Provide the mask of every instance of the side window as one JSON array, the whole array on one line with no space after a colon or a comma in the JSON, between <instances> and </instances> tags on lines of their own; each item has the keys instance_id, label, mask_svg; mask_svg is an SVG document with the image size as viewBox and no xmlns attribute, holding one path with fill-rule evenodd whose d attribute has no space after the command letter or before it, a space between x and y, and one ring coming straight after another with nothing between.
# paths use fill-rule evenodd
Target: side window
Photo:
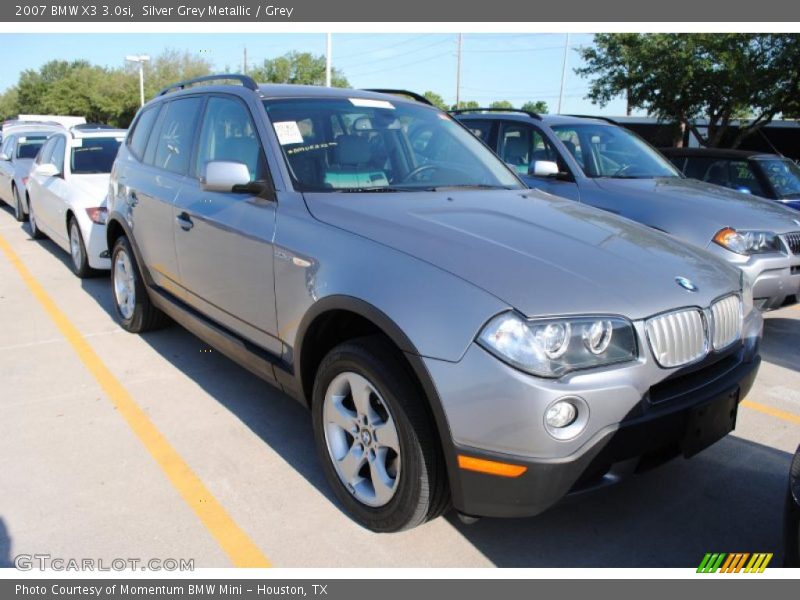
<instances>
[{"instance_id":1,"label":"side window","mask_svg":"<svg viewBox=\"0 0 800 600\"><path fill-rule=\"evenodd\" d=\"M488 144L492 125L492 121L484 120L464 120L463 123L473 134L484 142Z\"/></svg>"},{"instance_id":2,"label":"side window","mask_svg":"<svg viewBox=\"0 0 800 600\"><path fill-rule=\"evenodd\" d=\"M158 135L153 163L156 167L184 175L188 170L192 150L195 127L203 100L201 97L190 97L174 100L168 105Z\"/></svg>"},{"instance_id":3,"label":"side window","mask_svg":"<svg viewBox=\"0 0 800 600\"><path fill-rule=\"evenodd\" d=\"M520 174L527 174L534 161L550 161L558 163L561 171L567 170L549 141L535 128L525 124L515 123L503 123L501 127L500 140L500 157L508 164L512 165Z\"/></svg>"},{"instance_id":4,"label":"side window","mask_svg":"<svg viewBox=\"0 0 800 600\"><path fill-rule=\"evenodd\" d=\"M155 106L146 109L141 113L128 137L127 144L131 152L140 160L142 160L147 142L159 111L159 106Z\"/></svg>"},{"instance_id":5,"label":"side window","mask_svg":"<svg viewBox=\"0 0 800 600\"><path fill-rule=\"evenodd\" d=\"M584 171L586 171L584 155L581 145L580 138L576 130L564 128L559 128L556 134L561 141L579 164Z\"/></svg>"},{"instance_id":6,"label":"side window","mask_svg":"<svg viewBox=\"0 0 800 600\"><path fill-rule=\"evenodd\" d=\"M719 160L713 162L707 169L702 179L707 182L717 185L729 187L730 185L730 175L729 166L725 160Z\"/></svg>"},{"instance_id":7,"label":"side window","mask_svg":"<svg viewBox=\"0 0 800 600\"><path fill-rule=\"evenodd\" d=\"M16 137L14 136L10 136L4 141L2 148L2 153L11 158L12 154Z\"/></svg>"},{"instance_id":8,"label":"side window","mask_svg":"<svg viewBox=\"0 0 800 600\"><path fill-rule=\"evenodd\" d=\"M244 163L248 168L251 181L267 179L267 172L265 155L248 108L239 99L211 96L208 101L200 130L198 151L195 166L193 171L196 176L203 177L207 163L213 161L226 161ZM307 120L298 123L299 128L304 137L311 136L312 123ZM169 120L169 112L165 119L165 128Z\"/></svg>"},{"instance_id":9,"label":"side window","mask_svg":"<svg viewBox=\"0 0 800 600\"><path fill-rule=\"evenodd\" d=\"M686 160L683 171L687 177L695 179L704 180L707 172L709 168L715 161L711 159L702 157L691 157Z\"/></svg>"},{"instance_id":10,"label":"side window","mask_svg":"<svg viewBox=\"0 0 800 600\"><path fill-rule=\"evenodd\" d=\"M53 147L51 162L56 166L58 173L63 175L64 171L64 162L66 146L66 141L64 137L59 135L55 139Z\"/></svg>"}]
</instances>

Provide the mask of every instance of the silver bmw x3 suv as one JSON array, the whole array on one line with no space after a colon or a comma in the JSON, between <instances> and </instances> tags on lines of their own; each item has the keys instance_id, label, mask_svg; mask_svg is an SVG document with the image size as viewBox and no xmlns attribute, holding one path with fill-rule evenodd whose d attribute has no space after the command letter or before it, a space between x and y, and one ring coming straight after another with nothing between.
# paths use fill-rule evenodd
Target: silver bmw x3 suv
<instances>
[{"instance_id":1,"label":"silver bmw x3 suv","mask_svg":"<svg viewBox=\"0 0 800 600\"><path fill-rule=\"evenodd\" d=\"M758 369L762 319L738 270L709 254L648 228L599 210L525 188L515 174L464 127L441 111L411 100L372 92L283 85L260 85L241 75L179 82L141 108L114 165L109 192L108 243L112 251L113 297L123 328L136 333L159 326L169 317L310 408L320 462L338 501L356 521L375 531L394 531L418 525L453 507L464 516L519 516L539 514L570 492L590 488L681 454L689 458L733 429L739 402L749 390Z\"/></svg>"}]
</instances>

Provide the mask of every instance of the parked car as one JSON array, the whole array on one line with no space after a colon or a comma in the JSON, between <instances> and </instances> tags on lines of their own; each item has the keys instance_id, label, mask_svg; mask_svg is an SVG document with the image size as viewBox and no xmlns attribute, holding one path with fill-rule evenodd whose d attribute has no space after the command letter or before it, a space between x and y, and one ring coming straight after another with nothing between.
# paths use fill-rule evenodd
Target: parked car
<instances>
[{"instance_id":1,"label":"parked car","mask_svg":"<svg viewBox=\"0 0 800 600\"><path fill-rule=\"evenodd\" d=\"M165 90L140 110L111 170L107 235L112 254L113 300L121 327L136 334L163 324L166 315L310 408L318 456L336 498L356 521L377 532L410 528L442 513L451 502L465 516L517 516L538 514L568 494L678 454L691 456L728 433L758 370L762 316L753 306L749 281L730 265L683 242L614 215L526 188L511 170L455 120L433 107L379 93L289 85L257 85L251 78L226 75L242 85L213 85L214 77L182 82ZM447 152L433 159L411 141L411 130Z\"/></svg>"},{"instance_id":2,"label":"parked car","mask_svg":"<svg viewBox=\"0 0 800 600\"><path fill-rule=\"evenodd\" d=\"M784 541L785 567L800 567L800 447L798 447L791 464L790 477L785 507L784 530Z\"/></svg>"},{"instance_id":3,"label":"parked car","mask_svg":"<svg viewBox=\"0 0 800 600\"><path fill-rule=\"evenodd\" d=\"M6 128L4 141L0 150L0 199L13 207L16 219L21 222L25 220L27 213L27 208L23 202L28 176L34 159L39 150L49 136L58 131L65 131L59 125L39 123L23 123Z\"/></svg>"},{"instance_id":4,"label":"parked car","mask_svg":"<svg viewBox=\"0 0 800 600\"><path fill-rule=\"evenodd\" d=\"M776 154L767 154L755 151L700 148L664 148L660 151L687 177L734 189L737 191L779 201L789 207L800 210L800 168L794 161Z\"/></svg>"},{"instance_id":5,"label":"parked car","mask_svg":"<svg viewBox=\"0 0 800 600\"><path fill-rule=\"evenodd\" d=\"M612 212L665 232L716 255L741 269L753 283L757 307L763 310L776 309L800 302L800 221L796 212L778 204L686 178L658 152L635 134L606 120L559 115L540 115L520 111L476 109L455 111L457 118L501 156L531 187Z\"/></svg>"},{"instance_id":6,"label":"parked car","mask_svg":"<svg viewBox=\"0 0 800 600\"><path fill-rule=\"evenodd\" d=\"M125 130L78 127L53 134L41 148L36 158L28 180L25 202L29 215L31 234L35 237L46 235L71 254L73 272L80 277L90 276L95 271L110 268L105 226L107 213L105 202L109 183L109 175L119 147L125 136Z\"/></svg>"}]
</instances>

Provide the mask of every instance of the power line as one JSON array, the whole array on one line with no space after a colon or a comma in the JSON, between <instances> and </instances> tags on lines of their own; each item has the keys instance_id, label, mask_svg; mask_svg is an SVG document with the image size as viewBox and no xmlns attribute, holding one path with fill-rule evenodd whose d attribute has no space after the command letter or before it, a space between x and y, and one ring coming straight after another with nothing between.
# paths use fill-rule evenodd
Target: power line
<instances>
[{"instance_id":1,"label":"power line","mask_svg":"<svg viewBox=\"0 0 800 600\"><path fill-rule=\"evenodd\" d=\"M349 69L372 64L378 62L382 62L392 60L424 50L428 49L432 47L439 46L445 43L450 43L451 39L444 39L446 40L441 40L403 52L397 53L387 57L378 58L372 59L351 65L342 66L340 62L337 61L340 67Z\"/></svg>"},{"instance_id":2,"label":"power line","mask_svg":"<svg viewBox=\"0 0 800 600\"><path fill-rule=\"evenodd\" d=\"M418 34L406 39L394 43L387 46L380 46L375 48L363 49L361 51L343 55L338 59L344 59L354 57L356 56L363 57L366 52L375 52L389 49L412 42L420 38L428 36L430 34ZM348 40L352 42L356 40Z\"/></svg>"},{"instance_id":3,"label":"power line","mask_svg":"<svg viewBox=\"0 0 800 600\"><path fill-rule=\"evenodd\" d=\"M382 72L400 69L430 61L446 56L453 56L450 51L433 55L429 57L400 65L391 66L366 72L351 74L348 75L362 76Z\"/></svg>"}]
</instances>

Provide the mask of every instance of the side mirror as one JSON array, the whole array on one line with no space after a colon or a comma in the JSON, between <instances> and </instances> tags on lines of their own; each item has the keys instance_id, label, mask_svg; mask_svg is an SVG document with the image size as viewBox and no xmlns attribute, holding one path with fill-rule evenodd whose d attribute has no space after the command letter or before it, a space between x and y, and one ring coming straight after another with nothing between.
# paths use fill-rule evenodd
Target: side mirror
<instances>
[{"instance_id":1,"label":"side mirror","mask_svg":"<svg viewBox=\"0 0 800 600\"><path fill-rule=\"evenodd\" d=\"M8 154L4 153L0 153L0 161L5 162L6 162L10 161L11 157Z\"/></svg>"},{"instance_id":2,"label":"side mirror","mask_svg":"<svg viewBox=\"0 0 800 600\"><path fill-rule=\"evenodd\" d=\"M752 194L752 192L749 188L744 186L741 186L736 188L736 191L746 194Z\"/></svg>"},{"instance_id":3,"label":"side mirror","mask_svg":"<svg viewBox=\"0 0 800 600\"><path fill-rule=\"evenodd\" d=\"M36 166L34 171L36 175L44 177L55 177L61 174L58 169L54 164L48 163L43 163Z\"/></svg>"},{"instance_id":4,"label":"side mirror","mask_svg":"<svg viewBox=\"0 0 800 600\"><path fill-rule=\"evenodd\" d=\"M211 161L206 164L205 176L201 180L202 189L206 191L219 192L246 191L251 185L250 173L248 168L244 163L229 161ZM242 188L240 191L233 188Z\"/></svg>"},{"instance_id":5,"label":"side mirror","mask_svg":"<svg viewBox=\"0 0 800 600\"><path fill-rule=\"evenodd\" d=\"M559 175L559 168L556 162L538 160L534 161L529 171L531 175L539 177L554 177Z\"/></svg>"}]
</instances>

